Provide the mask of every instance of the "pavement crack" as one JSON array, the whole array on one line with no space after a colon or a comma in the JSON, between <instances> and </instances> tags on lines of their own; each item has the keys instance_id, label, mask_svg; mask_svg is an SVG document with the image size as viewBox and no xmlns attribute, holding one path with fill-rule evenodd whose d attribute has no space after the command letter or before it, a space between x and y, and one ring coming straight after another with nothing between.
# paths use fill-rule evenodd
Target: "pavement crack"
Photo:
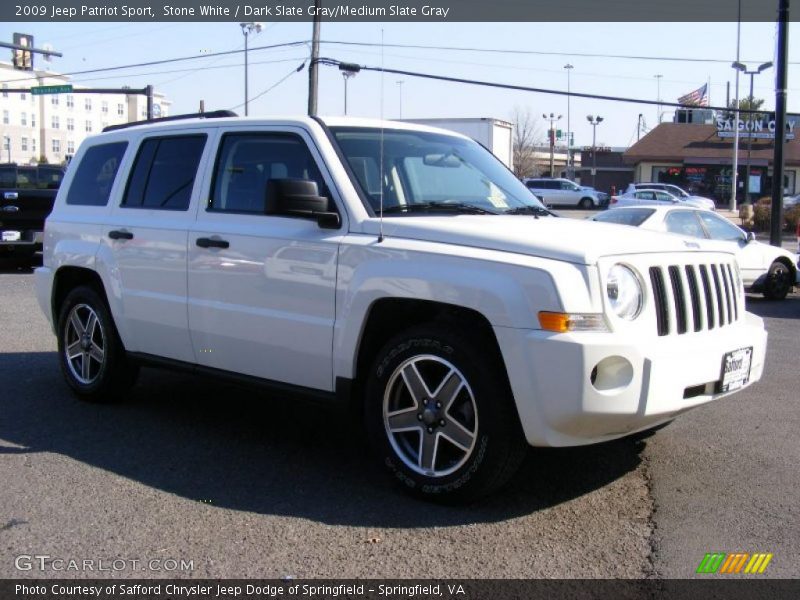
<instances>
[{"instance_id":1,"label":"pavement crack","mask_svg":"<svg viewBox=\"0 0 800 600\"><path fill-rule=\"evenodd\" d=\"M657 510L657 504L653 487L653 481L650 460L646 453L646 442L644 442L645 446L640 453L642 464L642 470L647 492L647 497L649 508L647 520L648 532L647 539L649 550L646 559L646 563L644 571L644 577L648 579L659 579L658 570L656 566L656 560L658 553L658 545L656 537L657 524L655 518L655 514Z\"/></svg>"},{"instance_id":2,"label":"pavement crack","mask_svg":"<svg viewBox=\"0 0 800 600\"><path fill-rule=\"evenodd\" d=\"M20 519L12 518L0 528L0 532L7 531L11 529L16 526L27 524L28 522L24 520Z\"/></svg>"}]
</instances>

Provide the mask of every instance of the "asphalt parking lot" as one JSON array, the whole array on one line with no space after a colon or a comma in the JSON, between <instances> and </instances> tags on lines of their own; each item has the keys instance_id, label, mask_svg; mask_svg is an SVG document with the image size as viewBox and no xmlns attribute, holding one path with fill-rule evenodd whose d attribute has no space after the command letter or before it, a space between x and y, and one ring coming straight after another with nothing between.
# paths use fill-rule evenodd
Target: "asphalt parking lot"
<instances>
[{"instance_id":1,"label":"asphalt parking lot","mask_svg":"<svg viewBox=\"0 0 800 600\"><path fill-rule=\"evenodd\" d=\"M370 458L364 441L346 415L288 398L267 397L262 392L184 375L145 370L131 399L102 407L78 402L68 392L58 368L53 337L34 299L32 272L25 270L0 270L0 577L106 576L110 573L54 571L50 568L19 570L19 555L48 555L51 559L127 561L115 576L166 577L427 577L431 578L616 577L692 577L705 552L773 552L770 577L800 577L800 547L798 365L800 294L775 304L751 296L747 308L765 318L770 335L768 361L763 381L739 394L689 413L651 437L567 450L531 450L524 467L507 491L470 507L431 506L400 495ZM191 568L172 570L172 561L191 562Z\"/></svg>"}]
</instances>

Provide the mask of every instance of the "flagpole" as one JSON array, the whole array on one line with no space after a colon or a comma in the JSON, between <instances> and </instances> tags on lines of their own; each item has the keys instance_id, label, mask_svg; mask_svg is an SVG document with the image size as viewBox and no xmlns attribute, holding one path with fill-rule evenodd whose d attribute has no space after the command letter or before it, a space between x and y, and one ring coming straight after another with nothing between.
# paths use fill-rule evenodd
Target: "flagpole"
<instances>
[{"instance_id":1,"label":"flagpole","mask_svg":"<svg viewBox=\"0 0 800 600\"><path fill-rule=\"evenodd\" d=\"M738 168L739 140L739 70L736 69L735 77L734 130L733 157L732 164L731 187L730 210L735 212L737 208ZM741 20L741 0L739 0L738 5L737 33L736 52L736 62L740 63L740 42Z\"/></svg>"}]
</instances>

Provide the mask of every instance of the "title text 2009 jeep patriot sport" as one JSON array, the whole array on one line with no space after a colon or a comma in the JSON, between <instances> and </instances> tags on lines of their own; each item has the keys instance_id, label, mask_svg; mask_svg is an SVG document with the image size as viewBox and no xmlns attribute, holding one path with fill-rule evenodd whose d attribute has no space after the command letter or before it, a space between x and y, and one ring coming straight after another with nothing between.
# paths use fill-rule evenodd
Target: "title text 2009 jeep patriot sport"
<instances>
[{"instance_id":1,"label":"title text 2009 jeep patriot sport","mask_svg":"<svg viewBox=\"0 0 800 600\"><path fill-rule=\"evenodd\" d=\"M417 125L350 119L244 119L220 117L134 125L86 139L69 167L44 233L44 266L36 271L38 299L57 336L60 361L67 382L81 398L110 402L133 383L139 364L158 364L251 378L330 399L350 398L360 409L379 457L409 491L428 498L467 499L496 489L513 475L527 447L587 445L651 428L759 380L764 364L766 334L761 319L746 312L742 284L734 257L676 237L619 226L554 217L493 155L466 137Z\"/></svg>"}]
</instances>

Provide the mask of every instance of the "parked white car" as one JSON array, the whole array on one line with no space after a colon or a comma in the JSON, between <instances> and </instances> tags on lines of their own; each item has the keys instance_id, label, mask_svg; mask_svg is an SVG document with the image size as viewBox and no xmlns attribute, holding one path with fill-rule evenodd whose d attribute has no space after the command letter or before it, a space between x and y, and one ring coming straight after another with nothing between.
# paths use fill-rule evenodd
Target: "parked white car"
<instances>
[{"instance_id":1,"label":"parked white car","mask_svg":"<svg viewBox=\"0 0 800 600\"><path fill-rule=\"evenodd\" d=\"M635 189L637 190L616 196L612 196L609 204L609 208L613 208L646 205L680 205L694 207L709 210L713 210L714 206L712 201L698 197L682 198L674 195L664 190L648 189Z\"/></svg>"},{"instance_id":2,"label":"parked white car","mask_svg":"<svg viewBox=\"0 0 800 600\"><path fill-rule=\"evenodd\" d=\"M549 206L577 206L584 209L589 209L601 206L602 202L598 194L594 189L582 187L567 179L555 178L527 178L522 181L537 197L543 198L544 203Z\"/></svg>"},{"instance_id":3,"label":"parked white car","mask_svg":"<svg viewBox=\"0 0 800 600\"><path fill-rule=\"evenodd\" d=\"M352 418L363 418L379 461L406 490L429 499L468 499L497 489L512 477L529 446L574 446L601 442L656 427L689 410L749 386L762 377L767 336L762 319L747 312L733 254L669 235L555 217L488 151L467 137L415 124L342 118L243 119L211 115L118 127L86 139L70 163L45 229L43 266L36 271L37 298L57 337L59 363L67 383L80 399L114 402L134 383L140 365L182 369L252 383L330 403ZM697 296L681 296L669 282L685 269L714 271L716 286L688 279Z\"/></svg>"},{"instance_id":4,"label":"parked white car","mask_svg":"<svg viewBox=\"0 0 800 600\"><path fill-rule=\"evenodd\" d=\"M745 288L749 291L763 293L767 299L784 299L793 286L799 282L795 255L784 249L756 241L753 234L749 234L718 214L706 210L671 206L667 207L638 207L620 208L604 212L591 218L596 221L636 226L646 229L673 233L690 237L717 241L736 256Z\"/></svg>"},{"instance_id":5,"label":"parked white car","mask_svg":"<svg viewBox=\"0 0 800 600\"><path fill-rule=\"evenodd\" d=\"M625 191L625 194L632 193L638 190L655 190L666 191L682 201L693 201L692 206L699 206L713 210L716 208L714 200L701 196L691 194L678 186L673 184L651 182L649 183L646 182L642 183L633 183L629 184Z\"/></svg>"}]
</instances>

